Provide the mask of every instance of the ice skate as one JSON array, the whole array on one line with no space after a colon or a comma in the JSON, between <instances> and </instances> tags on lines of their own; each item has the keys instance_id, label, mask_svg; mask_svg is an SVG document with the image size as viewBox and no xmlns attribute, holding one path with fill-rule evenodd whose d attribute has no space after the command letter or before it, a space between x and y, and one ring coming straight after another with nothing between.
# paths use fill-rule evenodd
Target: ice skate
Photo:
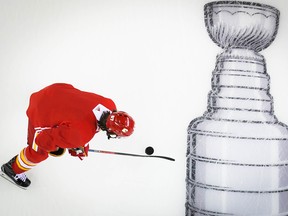
<instances>
[{"instance_id":1,"label":"ice skate","mask_svg":"<svg viewBox=\"0 0 288 216\"><path fill-rule=\"evenodd\" d=\"M27 189L31 182L26 176L24 173L18 174L15 173L12 168L12 165L16 158L16 156L10 160L10 161L6 163L1 166L1 176L9 181L14 184L23 189Z\"/></svg>"}]
</instances>

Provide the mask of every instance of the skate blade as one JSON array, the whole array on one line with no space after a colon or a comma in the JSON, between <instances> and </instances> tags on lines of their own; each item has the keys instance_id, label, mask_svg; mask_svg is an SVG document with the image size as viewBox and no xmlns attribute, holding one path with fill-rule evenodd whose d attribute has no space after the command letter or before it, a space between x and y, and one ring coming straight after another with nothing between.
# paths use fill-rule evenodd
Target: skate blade
<instances>
[{"instance_id":1,"label":"skate blade","mask_svg":"<svg viewBox=\"0 0 288 216\"><path fill-rule=\"evenodd\" d=\"M10 180L10 177L5 174L1 169L0 171L0 175L5 179L16 186L24 190L28 190L26 189L28 188L20 186L15 183L11 178Z\"/></svg>"}]
</instances>

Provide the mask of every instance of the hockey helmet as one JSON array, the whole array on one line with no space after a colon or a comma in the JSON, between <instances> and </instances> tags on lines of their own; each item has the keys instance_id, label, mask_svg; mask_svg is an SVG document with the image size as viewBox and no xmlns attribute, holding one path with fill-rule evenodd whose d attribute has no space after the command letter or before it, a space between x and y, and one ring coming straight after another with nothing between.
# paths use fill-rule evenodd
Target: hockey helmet
<instances>
[{"instance_id":1,"label":"hockey helmet","mask_svg":"<svg viewBox=\"0 0 288 216\"><path fill-rule=\"evenodd\" d=\"M114 111L116 112L112 112L108 117L106 123L106 127L108 132L116 135L119 137L125 137L130 136L133 132L135 123L132 117L127 114L126 112L120 111Z\"/></svg>"}]
</instances>

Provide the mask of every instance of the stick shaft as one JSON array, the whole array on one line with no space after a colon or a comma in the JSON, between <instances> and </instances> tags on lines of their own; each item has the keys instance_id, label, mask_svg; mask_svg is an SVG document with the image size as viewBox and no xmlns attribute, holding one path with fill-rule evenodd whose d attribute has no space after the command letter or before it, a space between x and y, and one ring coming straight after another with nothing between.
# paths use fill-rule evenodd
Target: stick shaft
<instances>
[{"instance_id":1,"label":"stick shaft","mask_svg":"<svg viewBox=\"0 0 288 216\"><path fill-rule=\"evenodd\" d=\"M117 152L109 151L99 150L93 149L89 149L89 152L100 153L109 154L122 155L127 156L142 157L158 158L169 160L171 161L175 161L175 159L173 158L168 157L164 156L148 155L133 154L129 153Z\"/></svg>"}]
</instances>

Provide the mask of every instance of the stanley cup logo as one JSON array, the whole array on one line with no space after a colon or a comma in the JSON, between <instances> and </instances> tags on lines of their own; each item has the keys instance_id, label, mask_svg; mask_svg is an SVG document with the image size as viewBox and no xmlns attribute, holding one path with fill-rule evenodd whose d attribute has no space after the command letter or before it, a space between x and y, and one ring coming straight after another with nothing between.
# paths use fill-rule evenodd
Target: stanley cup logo
<instances>
[{"instance_id":1,"label":"stanley cup logo","mask_svg":"<svg viewBox=\"0 0 288 216\"><path fill-rule=\"evenodd\" d=\"M204 8L205 14L205 23L210 37L217 45L223 48L223 52L217 56L211 82L212 88L208 96L208 109L202 116L191 121L188 128L188 135L186 193L186 216L219 215L288 215L288 127L277 119L273 110L273 99L269 92L270 84L270 79L267 73L265 59L259 52L269 46L275 38L278 30L279 12L276 8L266 5L256 3L237 1L219 1L206 4Z\"/></svg>"}]
</instances>

